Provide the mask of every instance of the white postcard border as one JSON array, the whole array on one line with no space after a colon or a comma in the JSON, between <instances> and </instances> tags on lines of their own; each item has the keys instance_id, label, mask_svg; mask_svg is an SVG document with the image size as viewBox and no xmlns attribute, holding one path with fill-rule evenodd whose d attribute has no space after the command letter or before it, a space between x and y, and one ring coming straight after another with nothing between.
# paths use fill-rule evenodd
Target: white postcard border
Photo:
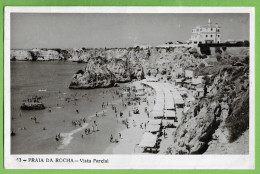
<instances>
[{"instance_id":1,"label":"white postcard border","mask_svg":"<svg viewBox=\"0 0 260 174\"><path fill-rule=\"evenodd\" d=\"M253 7L5 7L4 30L4 167L7 169L254 169L255 165L255 82L255 12ZM250 13L250 118L249 141L249 155L106 155L108 154L100 155L11 155L10 146L10 125L11 121L10 110L11 105L10 104L10 52L10 13ZM109 163L93 163L71 162L66 162L72 160L88 159L96 159L100 160L104 159L108 159ZM27 160L30 158L41 158L45 159L45 162L19 162L19 160ZM46 159L59 160L64 160L65 162L47 162Z\"/></svg>"}]
</instances>

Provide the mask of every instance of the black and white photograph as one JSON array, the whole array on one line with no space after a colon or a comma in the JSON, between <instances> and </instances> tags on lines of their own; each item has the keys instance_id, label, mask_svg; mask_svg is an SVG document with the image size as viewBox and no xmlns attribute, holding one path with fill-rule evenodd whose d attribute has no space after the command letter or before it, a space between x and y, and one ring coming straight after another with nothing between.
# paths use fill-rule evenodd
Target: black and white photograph
<instances>
[{"instance_id":1,"label":"black and white photograph","mask_svg":"<svg viewBox=\"0 0 260 174\"><path fill-rule=\"evenodd\" d=\"M134 13L124 12L74 12L16 12L10 12L8 49L9 53L5 57L5 69L5 82L8 86L5 108L5 137L10 155L120 155L147 158L156 156L173 158L179 156L191 157L219 155L249 155L252 146L253 117L252 113L251 84L254 61L252 57L252 46L254 46L250 31L250 12L214 12L210 8L201 12L190 13L188 9L178 13L172 12L138 11ZM108 159L103 159L101 163L108 163Z\"/></svg>"}]
</instances>

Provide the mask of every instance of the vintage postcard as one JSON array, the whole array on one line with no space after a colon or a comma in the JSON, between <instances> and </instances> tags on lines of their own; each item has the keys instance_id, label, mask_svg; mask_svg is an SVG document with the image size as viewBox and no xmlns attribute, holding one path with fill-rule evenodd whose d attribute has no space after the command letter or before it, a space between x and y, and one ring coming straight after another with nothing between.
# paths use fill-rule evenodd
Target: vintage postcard
<instances>
[{"instance_id":1,"label":"vintage postcard","mask_svg":"<svg viewBox=\"0 0 260 174\"><path fill-rule=\"evenodd\" d=\"M132 7L5 7L4 103L4 156L5 168L12 169L254 169L254 164L254 50L254 8L246 7Z\"/></svg>"}]
</instances>

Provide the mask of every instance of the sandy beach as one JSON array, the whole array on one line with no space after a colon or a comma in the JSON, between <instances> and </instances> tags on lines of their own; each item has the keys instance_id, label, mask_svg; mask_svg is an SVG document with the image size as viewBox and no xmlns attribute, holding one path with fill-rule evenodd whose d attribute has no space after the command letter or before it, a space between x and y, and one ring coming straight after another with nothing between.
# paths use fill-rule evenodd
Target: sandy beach
<instances>
[{"instance_id":1,"label":"sandy beach","mask_svg":"<svg viewBox=\"0 0 260 174\"><path fill-rule=\"evenodd\" d=\"M14 90L13 96L15 96L12 107L12 124L11 129L17 134L12 139L12 154L67 154L71 153L76 154L124 154L141 153L137 145L141 140L145 129L144 124L149 120L145 107L149 113L153 109L155 93L150 87L145 88L149 95L142 96L140 102L133 102L129 105L123 106L127 102L126 89L134 87L141 88L141 81L130 83L120 84L120 87L92 89L88 90L71 90L64 88L65 84L52 82L55 86L45 84L43 85L36 81L38 85L33 85L33 89L30 89L28 84L24 81L26 87L20 87ZM20 110L20 105L25 98L35 95L40 96L47 109L36 111L26 111ZM133 114L133 106L139 107L139 114ZM119 142L117 143L110 143L110 135ZM71 124L76 120L82 122L81 126ZM92 132L92 125L96 129L96 124L99 130ZM90 129L91 131L88 135L84 134L86 129ZM122 122L127 119L129 128ZM19 62L18 66L25 66L24 62ZM54 138L58 135L60 135L59 142ZM26 76L26 72L18 74L21 76ZM46 74L46 79L52 75L51 71L50 74ZM32 118L36 117L37 124ZM116 108L116 113L112 106ZM120 112L122 112L122 116L120 118ZM76 63L75 69L78 67ZM22 85L20 81L18 85ZM169 131L168 135L172 135ZM143 124L141 129L140 124ZM119 136L120 132L121 138Z\"/></svg>"},{"instance_id":2,"label":"sandy beach","mask_svg":"<svg viewBox=\"0 0 260 174\"><path fill-rule=\"evenodd\" d=\"M145 131L145 125L149 119L148 115L146 111L151 112L154 105L155 91L149 87L144 88L147 94L140 97L141 101L135 101L125 104L133 98L127 96L127 90L134 88L143 88L140 81L130 83L120 84L120 87L94 89L86 90L72 90L55 87L61 90L56 90L50 86L34 86L33 92L27 94L25 90L19 90L16 99L23 100L22 96L30 96L35 95L42 96L42 100L45 104L47 109L38 111L22 111L19 107L20 102L15 102L13 106L12 123L12 130L17 134L12 139L12 153L17 154L109 154L127 154L142 153L142 150L138 146ZM162 145L160 153L164 152L171 142L172 129L166 129L169 138L163 138L169 141L162 141ZM133 114L133 107L140 109L138 114ZM111 134L118 142L111 143L110 138ZM76 121L80 121L81 125L72 125ZM123 123L126 119L128 123L128 127ZM90 130L90 133L85 133L86 128ZM59 135L59 140L54 139ZM35 117L37 121L31 120ZM57 84L60 86L65 84Z\"/></svg>"},{"instance_id":3,"label":"sandy beach","mask_svg":"<svg viewBox=\"0 0 260 174\"><path fill-rule=\"evenodd\" d=\"M56 71L57 65L53 65L50 62L35 64L32 69L24 68L29 65L24 62L18 62L16 67L17 71L13 70L13 74L24 80L13 83L12 102L12 121L11 130L17 134L11 138L12 146L11 150L13 154L49 154L72 153L92 153L96 154L101 153L110 145L109 140L110 135L113 134L118 133L118 129L122 129L123 125L116 122L115 113L111 113L111 103L117 105L118 112L124 109L119 98L115 93L118 88L109 88L85 90L69 90L67 82L71 77L71 73L82 66L75 63L67 63L63 66L59 65L59 68L70 69L72 71L63 71L67 73L57 74ZM20 110L20 106L25 98L36 95L41 96L46 108L45 110L31 111L26 111ZM73 121L85 118L87 124L83 126L92 126L95 120L100 131L90 134L82 139L81 136L84 131L72 125L72 121ZM65 147L60 148L63 143L55 140L55 136L59 134L71 134L70 140ZM32 85L26 81L29 71L33 71L38 72L29 76L37 80L34 81L35 85ZM42 79L35 78L44 72L45 74ZM102 109L102 102L108 103L109 105ZM31 118L35 117L39 123L35 123ZM19 68L23 68L24 72L18 72ZM47 67L50 67L49 73L45 71ZM97 111L98 113L98 117L93 117ZM106 116L102 118L103 110ZM54 79L61 79L58 82ZM86 146L81 145L85 142ZM76 110L80 111L77 114Z\"/></svg>"}]
</instances>

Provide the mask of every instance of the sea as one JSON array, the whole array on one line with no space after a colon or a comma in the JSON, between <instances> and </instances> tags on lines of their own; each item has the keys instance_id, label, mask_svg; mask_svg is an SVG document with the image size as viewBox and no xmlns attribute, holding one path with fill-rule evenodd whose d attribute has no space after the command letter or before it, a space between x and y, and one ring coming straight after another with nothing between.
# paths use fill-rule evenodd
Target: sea
<instances>
[{"instance_id":1,"label":"sea","mask_svg":"<svg viewBox=\"0 0 260 174\"><path fill-rule=\"evenodd\" d=\"M120 98L114 93L119 88L105 88L82 90L84 89L69 89L69 85L74 73L84 68L84 64L73 62L66 62L62 61L58 62L50 61L37 62L27 61L13 61L11 64L11 109L10 117L11 121L11 131L15 132L15 136L11 136L11 154L100 154L104 153L109 143L110 134L115 134L124 127L116 121L115 114L110 107L113 104L118 106L118 112L124 108L120 103ZM46 109L30 111L21 110L20 107L24 101L33 96L41 97ZM84 128L92 126L95 120L100 130L89 135L85 135L83 128L73 126L72 121L83 119L87 119L87 123ZM56 141L55 137L59 134L69 136L65 141ZM107 105L106 108L102 108L103 101ZM37 124L32 118L37 118ZM106 117L101 116L104 111ZM97 112L98 117L95 116Z\"/></svg>"}]
</instances>

